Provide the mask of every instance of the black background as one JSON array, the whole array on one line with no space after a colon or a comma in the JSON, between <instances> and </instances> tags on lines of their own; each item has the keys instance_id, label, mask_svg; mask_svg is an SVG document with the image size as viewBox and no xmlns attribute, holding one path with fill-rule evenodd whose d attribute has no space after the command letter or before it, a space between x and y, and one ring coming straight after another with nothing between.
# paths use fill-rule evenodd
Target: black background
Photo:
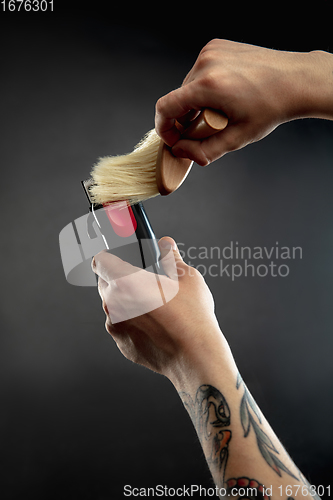
<instances>
[{"instance_id":1,"label":"black background","mask_svg":"<svg viewBox=\"0 0 333 500\"><path fill-rule=\"evenodd\" d=\"M2 260L1 329L0 495L5 499L122 499L124 484L146 487L160 484L172 487L195 484L211 487L212 481L192 425L173 387L166 379L124 359L104 329L104 315L96 288L71 287L64 278L57 237L62 228L88 210L80 184L99 155L127 153L154 124L155 100L180 85L204 45L215 36L280 49L302 51L333 48L327 1L307 5L272 3L257 5L191 4L146 4L138 5L54 0L54 13L1 12L1 256ZM232 349L241 374L282 443L312 484L330 486L332 473L332 291L333 279L332 250L333 124L327 121L303 120L281 126L263 141L226 156L205 169L195 166L184 185L170 197L150 199L145 206L157 236L171 235L186 250L189 246L224 247L237 240L240 246L302 246L303 258L290 261L290 275L284 278L249 278L205 277L215 297L218 319Z\"/></svg>"}]
</instances>

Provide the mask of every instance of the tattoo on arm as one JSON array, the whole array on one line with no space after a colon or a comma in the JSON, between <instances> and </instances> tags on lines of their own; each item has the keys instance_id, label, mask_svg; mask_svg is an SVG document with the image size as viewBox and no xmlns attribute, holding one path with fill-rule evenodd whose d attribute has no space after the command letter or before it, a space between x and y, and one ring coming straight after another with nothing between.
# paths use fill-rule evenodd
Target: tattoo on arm
<instances>
[{"instance_id":1,"label":"tattoo on arm","mask_svg":"<svg viewBox=\"0 0 333 500\"><path fill-rule=\"evenodd\" d=\"M219 483L223 485L225 470L228 458L228 447L231 436L231 430L223 429L230 425L230 409L224 397L219 390L210 385L201 385L198 389L194 400L189 393L181 392L180 396L191 417L197 432L209 466L215 468L216 472L219 472Z\"/></svg>"},{"instance_id":2,"label":"tattoo on arm","mask_svg":"<svg viewBox=\"0 0 333 500\"><path fill-rule=\"evenodd\" d=\"M286 473L298 481L298 479L281 461L276 455L280 453L277 450L271 440L264 431L260 428L261 420L260 415L256 404L245 385L240 375L238 373L236 386L237 390L243 383L244 389L244 393L240 405L240 418L244 433L244 437L248 436L251 429L252 428L255 434L259 451L269 466L281 477L282 475L282 471ZM259 424L255 421L258 420Z\"/></svg>"},{"instance_id":3,"label":"tattoo on arm","mask_svg":"<svg viewBox=\"0 0 333 500\"><path fill-rule=\"evenodd\" d=\"M230 497L234 500L246 499L247 500L256 500L260 499L265 500L269 500L271 496L268 496L266 491L264 485L260 483L254 479L250 479L247 477L241 477L237 478L232 478L226 481L226 496Z\"/></svg>"},{"instance_id":4,"label":"tattoo on arm","mask_svg":"<svg viewBox=\"0 0 333 500\"><path fill-rule=\"evenodd\" d=\"M197 390L194 401L190 394L183 392L180 393L180 397L189 413L197 432L209 466L215 473L215 481L218 487L223 488L223 495L231 496L235 500L245 499L256 500L269 500L270 497L265 492L264 487L259 481L245 477L231 478L225 481L225 471L229 452L228 448L231 437L231 430L224 428L230 426L230 409L224 397L220 391L211 385L201 385Z\"/></svg>"},{"instance_id":5,"label":"tattoo on arm","mask_svg":"<svg viewBox=\"0 0 333 500\"><path fill-rule=\"evenodd\" d=\"M192 420L196 430L208 464L213 474L216 485L224 491L223 495L231 496L235 500L248 499L253 500L258 499L269 500L271 492L266 489L259 481L246 477L230 478L225 480L225 473L229 452L229 445L232 435L231 430L225 428L230 426L230 410L226 400L220 391L211 385L201 385L197 390L194 399L189 393L181 392L179 394ZM237 391L243 384L244 392L240 405L240 417L245 439L253 428L259 450L268 465L281 477L284 472L295 479L299 480L281 461L277 456L279 452L269 437L261 428L262 422L259 409L245 385L240 375L238 373L236 386ZM301 480L308 485L304 477L299 471ZM316 495L314 500L321 500ZM287 500L294 500L289 496Z\"/></svg>"}]
</instances>

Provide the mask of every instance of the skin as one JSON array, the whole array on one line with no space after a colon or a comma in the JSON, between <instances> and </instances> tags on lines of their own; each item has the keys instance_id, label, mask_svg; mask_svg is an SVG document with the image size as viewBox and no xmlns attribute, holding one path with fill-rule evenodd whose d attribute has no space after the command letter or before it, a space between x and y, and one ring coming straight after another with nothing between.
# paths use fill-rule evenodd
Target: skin
<instances>
[{"instance_id":1,"label":"skin","mask_svg":"<svg viewBox=\"0 0 333 500\"><path fill-rule=\"evenodd\" d=\"M221 354L227 352L230 359L229 347L221 332L215 315L213 298L200 273L182 260L175 243L171 238L163 238L160 242L163 266L168 277L162 276L164 285L171 287L177 283L179 290L176 296L170 302L147 313L126 321L119 321L123 312L139 302L142 309L157 305L160 298L160 291L156 288L154 275L134 267L105 251L95 256L93 263L93 271L100 276L98 287L106 314L106 329L112 336L121 352L129 359L168 377L178 390L192 384L187 375L192 371L190 367L201 363L202 350L207 350L207 358L211 350L216 350L216 342L221 345ZM211 339L208 343L206 338L202 336L202 329L207 330L207 336ZM194 306L198 310L193 314ZM200 303L200 308L194 305ZM163 248L164 243L168 248Z\"/></svg>"},{"instance_id":2,"label":"skin","mask_svg":"<svg viewBox=\"0 0 333 500\"><path fill-rule=\"evenodd\" d=\"M305 479L290 458L257 406L241 378L227 341L220 328L214 312L214 300L201 274L183 261L175 243L170 237L164 237L159 243L165 275L160 277L165 296L177 286L176 295L162 306L157 306L161 294L156 284L156 276L152 273L132 266L106 251L100 253L93 259L92 269L99 277L98 287L106 317L105 327L125 357L167 377L178 392L193 422L217 488L217 493L221 498L233 485L233 498L242 498L236 494L241 485L254 485L258 494L249 498L281 498L281 492L284 499L297 493L298 498L319 498L308 494ZM136 305L149 311L121 322L123 312L136 311ZM272 488L265 497L262 493L263 484ZM290 483L293 487L285 494Z\"/></svg>"},{"instance_id":3,"label":"skin","mask_svg":"<svg viewBox=\"0 0 333 500\"><path fill-rule=\"evenodd\" d=\"M328 119L333 119L333 56L327 52L317 51L303 53L279 51L225 40L216 39L208 43L201 51L193 67L186 77L181 87L160 98L156 105L155 127L157 132L165 143L172 147L174 156L190 158L200 165L205 166L229 152L237 150L268 135L280 124L300 118L312 117ZM184 120L188 117L192 118L205 106L221 111L227 115L229 123L225 130L203 141L182 140L174 124L176 119Z\"/></svg>"},{"instance_id":4,"label":"skin","mask_svg":"<svg viewBox=\"0 0 333 500\"><path fill-rule=\"evenodd\" d=\"M259 494L245 498L318 498L314 489L308 494L309 485L287 453L257 406L240 376L227 341L221 330L214 312L213 298L201 274L183 261L173 239L165 236L159 243L165 275L159 277L159 286L155 274L134 267L105 251L94 257L92 266L99 279L98 287L106 317L105 327L125 357L167 377L175 387L192 419L216 485L230 493L230 488L234 487L233 498L241 498L238 488L251 484ZM174 155L189 158L203 166L231 151L239 149L266 136L282 123L299 118L310 117L333 119L333 55L323 52L297 53L283 52L222 40L212 40L203 49L181 87L161 98L156 105L156 131L171 148ZM174 124L176 119L183 122L193 119L205 107L210 107L226 114L229 121L225 130L203 141L182 140ZM264 497L264 485L271 488Z\"/></svg>"}]
</instances>

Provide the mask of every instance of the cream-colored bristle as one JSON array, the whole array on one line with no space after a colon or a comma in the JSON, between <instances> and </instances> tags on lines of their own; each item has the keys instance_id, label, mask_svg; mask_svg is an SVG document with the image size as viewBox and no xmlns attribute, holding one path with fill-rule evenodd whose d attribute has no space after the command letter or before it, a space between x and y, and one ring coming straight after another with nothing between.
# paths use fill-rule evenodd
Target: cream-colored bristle
<instances>
[{"instance_id":1,"label":"cream-colored bristle","mask_svg":"<svg viewBox=\"0 0 333 500\"><path fill-rule=\"evenodd\" d=\"M159 146L161 140L154 129L145 135L143 139L139 142L132 152L126 155L102 157L94 166L91 175L94 183L90 189L90 194L93 201L98 204L104 204L110 202L124 200L128 200L131 204L146 200L159 194L156 181L156 163Z\"/></svg>"}]
</instances>

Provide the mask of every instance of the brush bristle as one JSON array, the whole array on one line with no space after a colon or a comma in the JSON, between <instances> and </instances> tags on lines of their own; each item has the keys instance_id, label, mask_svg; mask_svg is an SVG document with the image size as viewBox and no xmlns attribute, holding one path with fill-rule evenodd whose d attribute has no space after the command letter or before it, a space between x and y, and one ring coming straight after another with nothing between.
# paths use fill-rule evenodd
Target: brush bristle
<instances>
[{"instance_id":1,"label":"brush bristle","mask_svg":"<svg viewBox=\"0 0 333 500\"><path fill-rule=\"evenodd\" d=\"M161 140L154 129L147 133L130 154L124 155L103 157L95 164L91 173L93 184L90 188L89 192L94 203L101 204L116 201L127 200L131 204L143 201L159 194L156 181L156 163L159 146Z\"/></svg>"}]
</instances>

